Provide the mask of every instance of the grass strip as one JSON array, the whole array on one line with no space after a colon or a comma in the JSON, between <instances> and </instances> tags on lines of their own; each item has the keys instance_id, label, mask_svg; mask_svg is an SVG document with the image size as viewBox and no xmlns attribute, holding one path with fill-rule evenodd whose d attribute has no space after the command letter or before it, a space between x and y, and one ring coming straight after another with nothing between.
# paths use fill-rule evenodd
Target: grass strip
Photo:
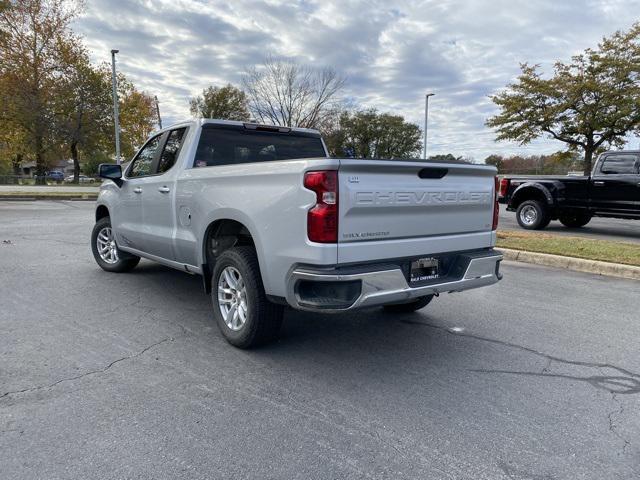
<instances>
[{"instance_id":1,"label":"grass strip","mask_svg":"<svg viewBox=\"0 0 640 480\"><path fill-rule=\"evenodd\" d=\"M517 232L506 231L497 231L497 247L533 252L543 253L622 264L640 266L640 244L636 244L604 240L555 235L543 233Z\"/></svg>"}]
</instances>

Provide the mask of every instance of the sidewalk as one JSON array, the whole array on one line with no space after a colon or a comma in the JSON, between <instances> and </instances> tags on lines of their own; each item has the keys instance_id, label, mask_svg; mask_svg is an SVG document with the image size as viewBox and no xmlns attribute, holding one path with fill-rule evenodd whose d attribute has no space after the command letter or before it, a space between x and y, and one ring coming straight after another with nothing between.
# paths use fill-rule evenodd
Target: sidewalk
<instances>
[{"instance_id":1,"label":"sidewalk","mask_svg":"<svg viewBox=\"0 0 640 480\"><path fill-rule=\"evenodd\" d=\"M95 200L99 192L99 184L95 185L54 185L48 186L20 185L0 185L0 201L19 200L27 201L40 200Z\"/></svg>"},{"instance_id":2,"label":"sidewalk","mask_svg":"<svg viewBox=\"0 0 640 480\"><path fill-rule=\"evenodd\" d=\"M92 185L55 185L47 186L25 185L0 185L0 195L10 194L14 195L23 194L36 194L41 195L67 193L75 194L86 193L92 193L96 195L98 194L100 184L98 183Z\"/></svg>"}]
</instances>

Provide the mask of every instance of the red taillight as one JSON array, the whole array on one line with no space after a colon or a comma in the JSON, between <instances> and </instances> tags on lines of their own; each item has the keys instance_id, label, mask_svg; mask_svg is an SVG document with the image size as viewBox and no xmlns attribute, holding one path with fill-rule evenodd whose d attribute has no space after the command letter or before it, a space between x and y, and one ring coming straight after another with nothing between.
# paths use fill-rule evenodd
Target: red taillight
<instances>
[{"instance_id":1,"label":"red taillight","mask_svg":"<svg viewBox=\"0 0 640 480\"><path fill-rule=\"evenodd\" d=\"M307 224L308 237L310 241L321 243L337 243L338 233L338 192L337 171L333 170L327 171L315 171L307 172L304 177L304 186L308 189L316 192L316 204L308 211Z\"/></svg>"},{"instance_id":2,"label":"red taillight","mask_svg":"<svg viewBox=\"0 0 640 480\"><path fill-rule=\"evenodd\" d=\"M496 175L494 183L494 200L493 221L492 230L497 230L498 225L499 213L498 192L499 187L502 192L502 182L507 179L504 179L499 183L498 177Z\"/></svg>"},{"instance_id":3,"label":"red taillight","mask_svg":"<svg viewBox=\"0 0 640 480\"><path fill-rule=\"evenodd\" d=\"M499 186L499 197L506 197L508 190L510 180L506 178L502 178L500 181Z\"/></svg>"}]
</instances>

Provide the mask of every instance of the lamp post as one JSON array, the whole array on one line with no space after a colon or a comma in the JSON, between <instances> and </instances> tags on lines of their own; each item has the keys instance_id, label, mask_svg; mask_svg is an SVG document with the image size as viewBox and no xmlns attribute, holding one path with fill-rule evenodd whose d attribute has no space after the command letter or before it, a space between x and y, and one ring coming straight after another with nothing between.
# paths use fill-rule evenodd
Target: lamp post
<instances>
[{"instance_id":1,"label":"lamp post","mask_svg":"<svg viewBox=\"0 0 640 480\"><path fill-rule=\"evenodd\" d=\"M117 90L116 63L115 55L120 51L116 49L111 50L112 62L112 89L114 108L115 137L116 155L116 160L117 164L121 164L120 147L120 137L119 114L119 106Z\"/></svg>"},{"instance_id":2,"label":"lamp post","mask_svg":"<svg viewBox=\"0 0 640 480\"><path fill-rule=\"evenodd\" d=\"M425 161L427 157L427 140L428 118L428 113L429 97L436 95L433 93L429 93L425 95L425 117L424 138L424 146L423 150L424 152L423 154Z\"/></svg>"},{"instance_id":3,"label":"lamp post","mask_svg":"<svg viewBox=\"0 0 640 480\"><path fill-rule=\"evenodd\" d=\"M158 124L160 129L162 129L162 120L161 118L159 106L159 102L157 96L154 96L155 103L157 116L158 120Z\"/></svg>"}]
</instances>

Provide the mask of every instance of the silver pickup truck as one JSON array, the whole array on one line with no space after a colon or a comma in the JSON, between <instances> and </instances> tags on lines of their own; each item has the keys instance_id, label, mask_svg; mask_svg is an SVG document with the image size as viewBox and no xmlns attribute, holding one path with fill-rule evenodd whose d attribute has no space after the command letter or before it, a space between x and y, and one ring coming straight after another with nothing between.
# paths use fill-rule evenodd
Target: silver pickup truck
<instances>
[{"instance_id":1,"label":"silver pickup truck","mask_svg":"<svg viewBox=\"0 0 640 480\"><path fill-rule=\"evenodd\" d=\"M495 250L497 215L495 168L486 166L406 160L330 159L319 132L313 130L267 126L229 121L199 120L172 125L151 137L124 169L114 164L100 164L100 176L105 179L97 201L91 244L96 263L108 272L124 272L134 268L142 257L188 273L202 275L206 292L212 294L213 314L225 338L242 349L272 341L278 335L285 306L317 312L339 312L382 305L388 312L411 312L426 306L434 296L493 284L500 280L499 266L502 256Z\"/></svg>"}]
</instances>

